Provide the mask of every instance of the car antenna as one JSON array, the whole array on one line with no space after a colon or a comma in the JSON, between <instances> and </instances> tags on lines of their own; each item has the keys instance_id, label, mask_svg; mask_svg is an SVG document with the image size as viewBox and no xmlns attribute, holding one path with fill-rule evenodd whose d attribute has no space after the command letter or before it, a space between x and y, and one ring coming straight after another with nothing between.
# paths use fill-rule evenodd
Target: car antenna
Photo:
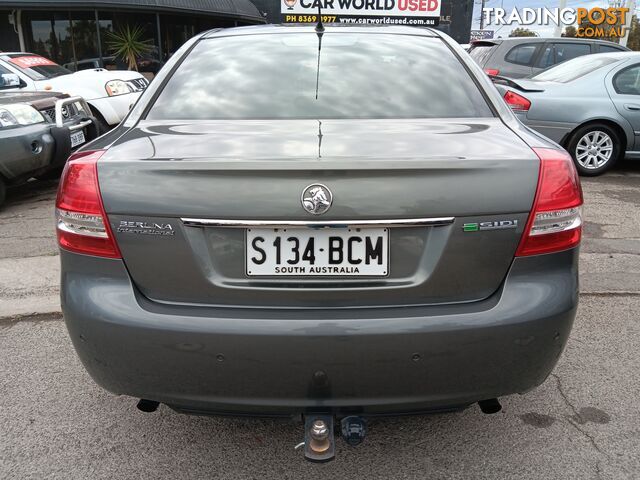
<instances>
[{"instance_id":1,"label":"car antenna","mask_svg":"<svg viewBox=\"0 0 640 480\"><path fill-rule=\"evenodd\" d=\"M322 3L318 2L318 23L316 24L315 31L319 34L320 38L325 29L323 24L322 21L321 4Z\"/></svg>"},{"instance_id":2,"label":"car antenna","mask_svg":"<svg viewBox=\"0 0 640 480\"><path fill-rule=\"evenodd\" d=\"M324 26L322 22L321 4L322 3L318 2L318 22L316 25L315 30L318 36L319 43L318 44L317 74L316 81L316 100L318 99L319 91L320 62L322 41L322 37L325 30Z\"/></svg>"}]
</instances>

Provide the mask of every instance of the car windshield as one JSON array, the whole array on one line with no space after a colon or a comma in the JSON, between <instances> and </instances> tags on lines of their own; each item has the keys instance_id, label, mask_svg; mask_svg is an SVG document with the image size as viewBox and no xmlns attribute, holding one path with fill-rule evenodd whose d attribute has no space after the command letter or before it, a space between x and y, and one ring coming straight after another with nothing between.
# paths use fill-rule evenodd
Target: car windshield
<instances>
[{"instance_id":1,"label":"car windshield","mask_svg":"<svg viewBox=\"0 0 640 480\"><path fill-rule=\"evenodd\" d=\"M605 54L596 54L578 57L545 70L531 77L536 80L543 81L565 83L571 82L600 68L612 64L622 59L618 56L613 56Z\"/></svg>"},{"instance_id":2,"label":"car windshield","mask_svg":"<svg viewBox=\"0 0 640 480\"><path fill-rule=\"evenodd\" d=\"M71 71L44 57L32 54L10 54L0 57L7 61L17 68L33 80L42 80L54 78L63 75L71 74Z\"/></svg>"},{"instance_id":3,"label":"car windshield","mask_svg":"<svg viewBox=\"0 0 640 480\"><path fill-rule=\"evenodd\" d=\"M231 36L201 40L169 80L148 114L148 119L232 119L363 118L439 118L488 117L493 115L479 89L458 59L440 38L408 35L336 33L325 32L321 39L315 32Z\"/></svg>"}]
</instances>

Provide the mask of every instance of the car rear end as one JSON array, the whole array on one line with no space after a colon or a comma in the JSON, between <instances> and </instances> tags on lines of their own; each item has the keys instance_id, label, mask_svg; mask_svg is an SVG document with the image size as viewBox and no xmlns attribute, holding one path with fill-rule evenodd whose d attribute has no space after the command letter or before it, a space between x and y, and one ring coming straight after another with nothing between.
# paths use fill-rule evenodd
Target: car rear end
<instances>
[{"instance_id":1,"label":"car rear end","mask_svg":"<svg viewBox=\"0 0 640 480\"><path fill-rule=\"evenodd\" d=\"M554 122L554 117L549 115L557 105L559 100L567 101L567 90L560 92L561 98L546 90L554 90L554 85L530 79L515 79L503 77L493 77L494 84L506 103L520 121L555 142L560 143L567 133L577 126L574 122Z\"/></svg>"},{"instance_id":2,"label":"car rear end","mask_svg":"<svg viewBox=\"0 0 640 480\"><path fill-rule=\"evenodd\" d=\"M577 258L581 232L581 189L568 154L519 126L478 68L447 38L432 30L327 28L320 38L312 28L260 28L208 33L190 42L163 70L126 123L70 159L56 201L62 265L62 306L71 338L87 370L100 385L115 393L158 401L185 412L276 415L316 412L383 414L444 410L533 388L549 375L567 340L577 305Z\"/></svg>"},{"instance_id":3,"label":"car rear end","mask_svg":"<svg viewBox=\"0 0 640 480\"><path fill-rule=\"evenodd\" d=\"M478 40L472 42L468 51L469 54L480 67L482 67L486 74L490 76L495 76L500 74L500 70L492 65L498 62L497 54L502 40Z\"/></svg>"},{"instance_id":4,"label":"car rear end","mask_svg":"<svg viewBox=\"0 0 640 480\"><path fill-rule=\"evenodd\" d=\"M573 59L546 70L528 79L517 79L497 77L493 82L507 104L522 123L560 144L566 146L570 133L583 123L603 118L616 118L615 109L605 85L605 76L615 65L629 60L624 54L618 53L583 56Z\"/></svg>"}]
</instances>

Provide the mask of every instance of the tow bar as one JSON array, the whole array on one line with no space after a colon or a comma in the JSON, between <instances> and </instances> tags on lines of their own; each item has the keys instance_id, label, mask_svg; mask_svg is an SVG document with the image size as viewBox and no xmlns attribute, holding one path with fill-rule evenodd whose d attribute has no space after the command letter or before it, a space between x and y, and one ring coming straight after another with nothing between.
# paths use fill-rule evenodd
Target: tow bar
<instances>
[{"instance_id":1,"label":"tow bar","mask_svg":"<svg viewBox=\"0 0 640 480\"><path fill-rule=\"evenodd\" d=\"M335 459L335 437L334 418L332 415L318 414L310 414L305 416L305 432L304 441L296 446L296 449L304 447L304 454L306 460L314 462L327 462ZM356 446L363 442L366 435L366 422L363 417L354 416L350 416L342 419L340 423L341 427L340 431L343 439L351 446Z\"/></svg>"}]
</instances>

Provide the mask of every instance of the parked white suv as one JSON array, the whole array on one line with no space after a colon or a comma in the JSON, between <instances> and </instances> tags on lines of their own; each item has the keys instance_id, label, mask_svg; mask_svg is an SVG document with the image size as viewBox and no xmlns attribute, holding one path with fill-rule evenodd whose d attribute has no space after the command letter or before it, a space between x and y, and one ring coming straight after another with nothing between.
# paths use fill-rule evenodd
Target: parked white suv
<instances>
[{"instance_id":1,"label":"parked white suv","mask_svg":"<svg viewBox=\"0 0 640 480\"><path fill-rule=\"evenodd\" d=\"M72 96L81 96L86 100L103 129L116 125L124 118L141 93L149 83L140 73L129 71L112 71L99 68L74 73L46 58L38 55L22 52L0 53L0 91L53 91L66 93Z\"/></svg>"}]
</instances>

